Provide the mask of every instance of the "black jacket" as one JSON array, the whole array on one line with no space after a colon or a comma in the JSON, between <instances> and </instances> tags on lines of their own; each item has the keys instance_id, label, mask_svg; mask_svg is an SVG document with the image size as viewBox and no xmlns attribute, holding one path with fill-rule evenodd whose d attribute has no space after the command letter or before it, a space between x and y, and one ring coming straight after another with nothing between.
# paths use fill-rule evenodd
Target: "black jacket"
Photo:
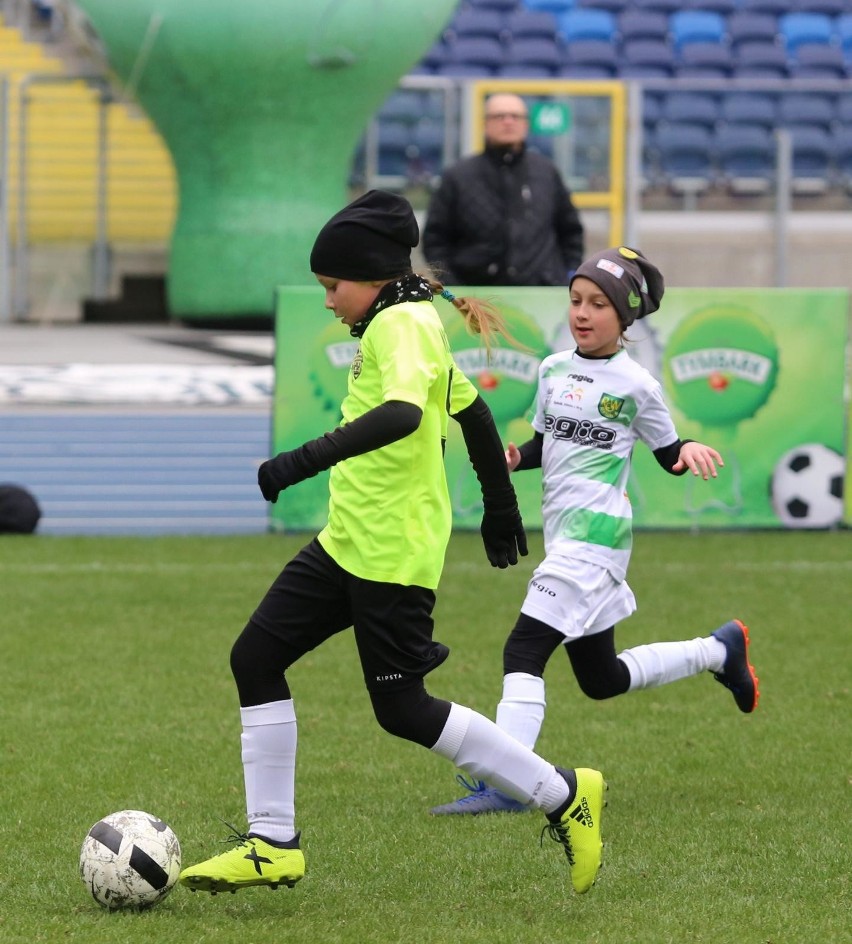
<instances>
[{"instance_id":1,"label":"black jacket","mask_svg":"<svg viewBox=\"0 0 852 944\"><path fill-rule=\"evenodd\" d=\"M423 234L423 254L437 277L448 284L469 285L566 285L569 272L577 268L583 258L584 234L579 215L555 165L543 155L524 149L518 152L500 148L487 148L484 153L463 159L446 170L430 202Z\"/></svg>"}]
</instances>

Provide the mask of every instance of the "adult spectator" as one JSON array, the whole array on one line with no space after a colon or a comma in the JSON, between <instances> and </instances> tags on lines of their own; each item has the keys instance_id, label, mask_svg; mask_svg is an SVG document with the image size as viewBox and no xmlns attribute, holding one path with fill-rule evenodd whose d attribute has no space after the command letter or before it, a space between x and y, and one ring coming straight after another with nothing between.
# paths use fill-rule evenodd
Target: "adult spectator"
<instances>
[{"instance_id":1,"label":"adult spectator","mask_svg":"<svg viewBox=\"0 0 852 944\"><path fill-rule=\"evenodd\" d=\"M567 285L569 276L579 265L584 255L584 232L582 222L556 166L547 158L526 146L529 127L528 110L521 96L500 93L490 96L485 105L485 147L482 153L462 159L444 172L440 185L432 197L423 234L423 251L426 261L444 283L460 285L523 285L554 286Z\"/></svg>"}]
</instances>

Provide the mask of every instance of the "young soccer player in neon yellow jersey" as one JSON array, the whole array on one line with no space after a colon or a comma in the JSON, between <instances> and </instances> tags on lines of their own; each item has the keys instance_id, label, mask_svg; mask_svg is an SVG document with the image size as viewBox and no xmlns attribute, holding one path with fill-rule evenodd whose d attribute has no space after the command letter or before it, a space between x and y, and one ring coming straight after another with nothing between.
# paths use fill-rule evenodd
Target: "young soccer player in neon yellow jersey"
<instances>
[{"instance_id":1,"label":"young soccer player in neon yellow jersey","mask_svg":"<svg viewBox=\"0 0 852 944\"><path fill-rule=\"evenodd\" d=\"M422 679L447 658L448 649L433 639L432 611L451 527L451 508L442 457L450 416L459 423L483 492L482 536L490 563L503 569L527 553L525 534L497 430L487 406L453 360L442 324L432 301L434 291L442 291L487 343L503 325L496 313L474 299L456 299L440 285L411 272L410 252L420 237L411 206L403 197L372 190L333 216L319 233L311 255L311 268L325 292L327 306L359 340L338 429L261 464L258 477L263 497L274 503L282 490L331 467L328 522L325 528L282 569L234 645L230 660L240 699L248 830L230 850L182 871L180 881L192 890L231 891L253 885L294 885L306 872L295 820L296 711L285 671L330 636L353 627L365 681L377 722L392 735L423 745L474 777L486 779L505 793L546 813L545 831L564 848L574 891L585 893L595 881L602 854L600 823L605 785L599 770L556 768L481 715L464 706L430 696Z\"/></svg>"},{"instance_id":2,"label":"young soccer player in neon yellow jersey","mask_svg":"<svg viewBox=\"0 0 852 944\"><path fill-rule=\"evenodd\" d=\"M658 309L664 290L662 274L642 253L623 246L602 251L583 262L571 279L569 323L577 348L548 356L540 366L533 438L519 448L510 443L505 457L510 470L542 468L545 558L534 571L519 617L505 644L503 692L496 716L498 725L532 749L538 737L545 713L544 668L556 649L565 649L581 689L592 698L603 699L710 671L731 691L741 712L753 712L758 700L758 680L748 659L749 632L743 622L731 620L706 637L638 646L616 653L614 624L632 614L637 607L626 577L632 542L632 513L626 491L633 448L640 441L651 449L663 469L678 476L688 471L704 479L715 478L722 458L712 447L679 438L658 382L626 352L621 335L627 326ZM439 815L523 811L528 807L483 778L469 781L460 774L459 780L469 793L430 812Z\"/></svg>"}]
</instances>

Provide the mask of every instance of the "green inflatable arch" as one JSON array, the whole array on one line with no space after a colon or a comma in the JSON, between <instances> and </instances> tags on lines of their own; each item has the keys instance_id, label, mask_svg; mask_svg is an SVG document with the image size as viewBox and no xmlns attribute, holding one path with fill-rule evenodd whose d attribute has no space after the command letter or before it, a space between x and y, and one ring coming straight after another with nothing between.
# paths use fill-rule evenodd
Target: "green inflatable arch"
<instances>
[{"instance_id":1,"label":"green inflatable arch","mask_svg":"<svg viewBox=\"0 0 852 944\"><path fill-rule=\"evenodd\" d=\"M423 55L452 15L456 0L127 0L77 0L104 44L116 73L132 90L166 141L176 166L180 205L171 243L168 279L169 306L173 317L190 320L272 315L274 288L279 285L309 282L308 255L317 229L347 201L347 182L352 154L369 120L399 80Z\"/></svg>"}]
</instances>

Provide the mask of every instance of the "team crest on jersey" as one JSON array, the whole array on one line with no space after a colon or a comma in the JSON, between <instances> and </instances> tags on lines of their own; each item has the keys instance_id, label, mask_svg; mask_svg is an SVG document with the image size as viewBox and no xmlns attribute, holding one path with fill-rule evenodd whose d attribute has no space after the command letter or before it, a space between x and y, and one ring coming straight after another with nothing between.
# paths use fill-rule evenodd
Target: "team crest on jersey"
<instances>
[{"instance_id":1,"label":"team crest on jersey","mask_svg":"<svg viewBox=\"0 0 852 944\"><path fill-rule=\"evenodd\" d=\"M361 372L363 358L360 345L353 359L351 367L353 379L357 380Z\"/></svg>"},{"instance_id":2,"label":"team crest on jersey","mask_svg":"<svg viewBox=\"0 0 852 944\"><path fill-rule=\"evenodd\" d=\"M607 394L603 394L600 399L598 405L598 410L601 415L608 419L615 419L619 414L624 404L624 399Z\"/></svg>"}]
</instances>

